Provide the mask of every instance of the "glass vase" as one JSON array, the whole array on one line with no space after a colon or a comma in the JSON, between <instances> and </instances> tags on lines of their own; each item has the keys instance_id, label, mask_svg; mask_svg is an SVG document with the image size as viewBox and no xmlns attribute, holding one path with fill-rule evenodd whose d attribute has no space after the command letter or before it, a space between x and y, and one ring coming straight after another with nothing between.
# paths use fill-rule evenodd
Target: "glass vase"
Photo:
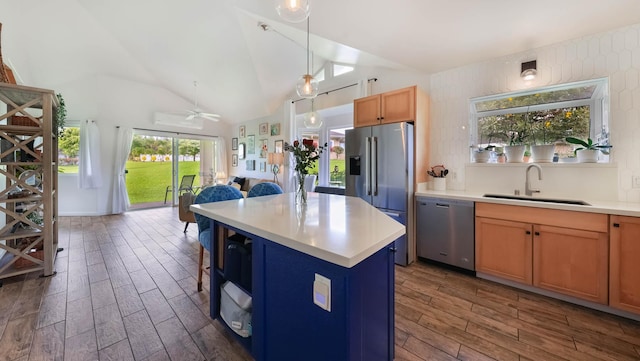
<instances>
[{"instance_id":1,"label":"glass vase","mask_svg":"<svg viewBox=\"0 0 640 361\"><path fill-rule=\"evenodd\" d=\"M307 191L305 187L305 174L299 173L297 173L297 179L296 200L296 204L305 205L307 202Z\"/></svg>"}]
</instances>

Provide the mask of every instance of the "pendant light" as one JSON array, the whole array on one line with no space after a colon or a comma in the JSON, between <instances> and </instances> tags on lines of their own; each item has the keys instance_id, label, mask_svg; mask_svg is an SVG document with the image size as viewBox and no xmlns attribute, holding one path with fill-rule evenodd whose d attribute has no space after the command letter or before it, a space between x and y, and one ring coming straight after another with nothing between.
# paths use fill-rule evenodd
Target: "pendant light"
<instances>
[{"instance_id":1,"label":"pendant light","mask_svg":"<svg viewBox=\"0 0 640 361\"><path fill-rule=\"evenodd\" d=\"M303 21L308 18L310 13L310 9L309 0L276 0L276 10L281 18L289 22L298 23Z\"/></svg>"},{"instance_id":2,"label":"pendant light","mask_svg":"<svg viewBox=\"0 0 640 361\"><path fill-rule=\"evenodd\" d=\"M304 124L306 128L315 129L317 129L321 127L323 123L322 117L320 113L314 110L314 99L312 99L311 102L311 111L305 114L304 117Z\"/></svg>"},{"instance_id":3,"label":"pendant light","mask_svg":"<svg viewBox=\"0 0 640 361\"><path fill-rule=\"evenodd\" d=\"M309 17L307 17L307 73L298 80L296 85L296 89L298 96L309 99L314 98L318 95L319 87L319 82L311 74L310 64L309 59Z\"/></svg>"}]
</instances>

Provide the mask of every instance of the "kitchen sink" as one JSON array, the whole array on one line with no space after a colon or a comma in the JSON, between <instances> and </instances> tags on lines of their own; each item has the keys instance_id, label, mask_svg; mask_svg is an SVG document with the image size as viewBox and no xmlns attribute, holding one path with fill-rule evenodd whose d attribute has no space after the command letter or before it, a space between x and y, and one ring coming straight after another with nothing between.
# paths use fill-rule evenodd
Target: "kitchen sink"
<instances>
[{"instance_id":1,"label":"kitchen sink","mask_svg":"<svg viewBox=\"0 0 640 361\"><path fill-rule=\"evenodd\" d=\"M590 204L586 202L579 200L560 199L554 198L547 198L533 197L514 195L490 194L484 194L483 197L491 198L516 200L529 201L539 202L556 203L562 204L581 205L590 206Z\"/></svg>"}]
</instances>

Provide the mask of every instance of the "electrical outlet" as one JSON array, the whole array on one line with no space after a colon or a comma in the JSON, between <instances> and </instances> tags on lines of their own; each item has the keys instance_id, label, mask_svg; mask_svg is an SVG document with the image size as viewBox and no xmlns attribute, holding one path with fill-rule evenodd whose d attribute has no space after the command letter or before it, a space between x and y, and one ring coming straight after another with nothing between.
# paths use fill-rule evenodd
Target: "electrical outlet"
<instances>
[{"instance_id":1,"label":"electrical outlet","mask_svg":"<svg viewBox=\"0 0 640 361\"><path fill-rule=\"evenodd\" d=\"M640 176L633 176L632 179L632 188L640 188Z\"/></svg>"}]
</instances>

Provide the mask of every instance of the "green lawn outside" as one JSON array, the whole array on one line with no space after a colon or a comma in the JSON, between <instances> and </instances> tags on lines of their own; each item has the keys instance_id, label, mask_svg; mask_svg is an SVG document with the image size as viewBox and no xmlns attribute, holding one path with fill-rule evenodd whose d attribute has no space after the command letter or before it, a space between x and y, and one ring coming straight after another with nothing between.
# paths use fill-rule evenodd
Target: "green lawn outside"
<instances>
[{"instance_id":1,"label":"green lawn outside","mask_svg":"<svg viewBox=\"0 0 640 361\"><path fill-rule=\"evenodd\" d=\"M131 204L155 202L160 202L164 201L167 186L171 186L171 162L150 162L128 161L126 167L128 171L126 178L127 189ZM193 161L181 161L179 164L179 174L178 181L180 181L183 175L192 174L196 175L194 186L198 186L200 182L199 174L200 170L200 166L199 162ZM170 194L168 200L170 203Z\"/></svg>"}]
</instances>

